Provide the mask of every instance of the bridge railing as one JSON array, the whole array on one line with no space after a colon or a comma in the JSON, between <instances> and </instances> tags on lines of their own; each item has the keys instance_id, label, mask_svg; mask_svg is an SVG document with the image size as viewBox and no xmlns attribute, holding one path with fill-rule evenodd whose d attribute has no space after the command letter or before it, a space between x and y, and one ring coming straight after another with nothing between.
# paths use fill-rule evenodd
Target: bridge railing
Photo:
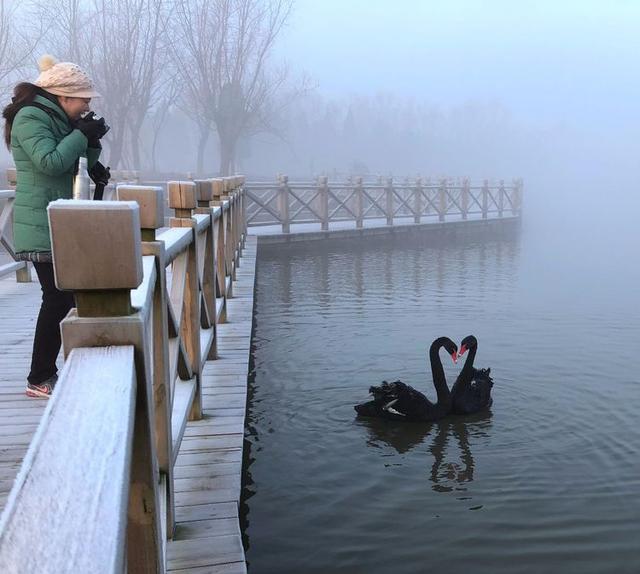
<instances>
[{"instance_id":1,"label":"bridge railing","mask_svg":"<svg viewBox=\"0 0 640 574\"><path fill-rule=\"evenodd\" d=\"M165 230L163 189L128 185L117 187L118 201L55 201L48 207L57 287L75 292L76 306L62 323L63 348L66 359L59 381L28 452L0 522L0 572L164 572L166 568L166 541L172 537L175 524L173 470L187 421L202 418L202 374L205 361L216 358L216 324L226 321L226 301L231 295L246 235L243 177L167 183L169 205L176 213Z\"/></svg>"},{"instance_id":2,"label":"bridge railing","mask_svg":"<svg viewBox=\"0 0 640 574\"><path fill-rule=\"evenodd\" d=\"M517 179L508 184L501 180L494 184L485 179L481 185L472 184L468 179L457 181L445 179L435 182L419 178L413 181L396 182L391 178L375 183L365 183L362 178L355 178L346 183L330 183L325 175L316 182L290 182L288 176L282 174L276 183L250 183L246 185L247 201L247 218L249 227L273 225L281 226L283 233L289 233L293 224L320 224L321 230L328 230L332 222L353 222L356 228L363 228L365 220L382 220L388 225L411 222L420 223L432 220L443 222L448 219L487 218L521 215L523 180Z\"/></svg>"},{"instance_id":3,"label":"bridge railing","mask_svg":"<svg viewBox=\"0 0 640 574\"><path fill-rule=\"evenodd\" d=\"M16 260L15 251L12 240L12 219L15 196L15 190L10 189L8 190L0 190L0 244L6 251L10 260L4 263L0 260L0 278L15 272L17 282L31 282L31 275L28 262Z\"/></svg>"},{"instance_id":4,"label":"bridge railing","mask_svg":"<svg viewBox=\"0 0 640 574\"><path fill-rule=\"evenodd\" d=\"M10 189L0 191L0 246L7 252L4 261L0 260L0 278L15 272L17 282L31 282L31 271L29 262L17 260L12 238L12 220L15 197L16 169L12 167L5 170ZM131 170L112 170L111 175L111 182L104 191L104 199L115 199L117 183L127 183L138 184L140 180L139 172Z\"/></svg>"}]
</instances>

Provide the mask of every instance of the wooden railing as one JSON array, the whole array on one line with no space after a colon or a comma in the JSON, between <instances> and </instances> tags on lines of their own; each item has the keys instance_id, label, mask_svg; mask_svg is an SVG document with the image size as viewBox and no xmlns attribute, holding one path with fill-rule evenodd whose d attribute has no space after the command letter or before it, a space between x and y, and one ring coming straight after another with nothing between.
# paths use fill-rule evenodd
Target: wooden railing
<instances>
[{"instance_id":1,"label":"wooden railing","mask_svg":"<svg viewBox=\"0 0 640 574\"><path fill-rule=\"evenodd\" d=\"M244 177L235 177L191 182L168 182L169 207L176 211L168 229L157 233L164 225L164 199L161 187L118 186L118 201L55 201L48 206L57 287L75 292L76 306L61 324L65 363L53 396L28 451L0 522L0 572L164 572L166 567L166 541L172 537L175 524L173 470L187 422L202 418L202 367L207 360L216 358L216 325L226 320L226 301L231 295L246 236Z\"/></svg>"},{"instance_id":2,"label":"wooden railing","mask_svg":"<svg viewBox=\"0 0 640 574\"><path fill-rule=\"evenodd\" d=\"M246 185L248 226L280 225L283 233L290 233L292 224L320 224L321 230L329 230L331 222L353 222L356 228L363 228L365 220L381 220L388 225L407 222L420 223L432 220L443 222L448 219L487 218L520 215L522 203L522 180L514 180L510 185L504 182L492 183L485 179L481 185L473 184L467 179L455 182L444 178L436 183L418 178L414 181L394 182L392 178L376 183L365 183L362 178L356 178L347 183L330 183L327 177L320 177L316 183L302 182L289 182L287 175L279 177L277 183L250 183Z\"/></svg>"},{"instance_id":3,"label":"wooden railing","mask_svg":"<svg viewBox=\"0 0 640 574\"><path fill-rule=\"evenodd\" d=\"M0 245L6 252L8 261L4 263L0 260L0 278L14 272L18 282L31 282L31 276L30 263L17 260L12 240L12 225L13 205L15 200L16 168L9 168L6 172L8 182L11 189L0 190ZM104 200L115 199L115 193L118 182L139 183L139 173L135 171L120 170L111 172L111 182L104 191Z\"/></svg>"},{"instance_id":4,"label":"wooden railing","mask_svg":"<svg viewBox=\"0 0 640 574\"><path fill-rule=\"evenodd\" d=\"M16 273L16 280L19 282L31 282L31 274L28 262L16 260L15 251L11 238L12 221L13 209L15 198L15 189L8 190L0 190L0 244L6 251L11 261L4 263L0 262L0 278L14 272ZM15 187L15 169L8 169L7 174L10 186Z\"/></svg>"}]
</instances>

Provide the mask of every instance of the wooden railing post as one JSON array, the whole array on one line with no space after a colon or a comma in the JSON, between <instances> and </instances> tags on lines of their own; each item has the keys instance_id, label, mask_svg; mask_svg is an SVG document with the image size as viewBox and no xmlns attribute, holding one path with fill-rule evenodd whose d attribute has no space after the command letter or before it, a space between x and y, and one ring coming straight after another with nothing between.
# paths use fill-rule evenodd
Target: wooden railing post
<instances>
[{"instance_id":1,"label":"wooden railing post","mask_svg":"<svg viewBox=\"0 0 640 574\"><path fill-rule=\"evenodd\" d=\"M320 214L321 230L326 231L329 229L329 212L328 203L329 195L328 176L320 176L318 179L319 210Z\"/></svg>"},{"instance_id":2,"label":"wooden railing post","mask_svg":"<svg viewBox=\"0 0 640 574\"><path fill-rule=\"evenodd\" d=\"M512 215L520 215L522 206L522 194L523 182L521 178L519 178L514 180L513 185L512 210Z\"/></svg>"},{"instance_id":3,"label":"wooden railing post","mask_svg":"<svg viewBox=\"0 0 640 574\"><path fill-rule=\"evenodd\" d=\"M169 197L169 207L175 210L175 218L171 218L170 227L190 227L193 231L192 241L189 247L183 308L183 320L180 326L181 334L196 382L196 391L190 413L189 420L198 420L202 418L201 358L200 339L200 330L201 296L199 288L198 267L198 247L196 223L192 216L196 206L196 194L194 182L178 181L169 181L167 186Z\"/></svg>"},{"instance_id":4,"label":"wooden railing post","mask_svg":"<svg viewBox=\"0 0 640 574\"><path fill-rule=\"evenodd\" d=\"M225 177L223 180L223 195L221 198L224 203L223 209L226 209L228 215L225 221L226 229L225 233L226 237L225 244L225 257L227 273L229 280L229 286L227 290L227 297L232 297L233 283L235 280L235 268L234 225L233 225L235 210L235 206L232 194L232 177Z\"/></svg>"},{"instance_id":5,"label":"wooden railing post","mask_svg":"<svg viewBox=\"0 0 640 574\"><path fill-rule=\"evenodd\" d=\"M233 275L233 280L235 281L237 277L237 269L240 265L240 261L242 245L241 236L242 238L241 221L241 206L240 202L241 198L239 179L239 175L232 178L232 195L234 207L233 214L233 252L234 256Z\"/></svg>"},{"instance_id":6,"label":"wooden railing post","mask_svg":"<svg viewBox=\"0 0 640 574\"><path fill-rule=\"evenodd\" d=\"M444 223L447 206L447 179L442 177L440 184L438 195L438 207L439 221Z\"/></svg>"},{"instance_id":7,"label":"wooden railing post","mask_svg":"<svg viewBox=\"0 0 640 574\"><path fill-rule=\"evenodd\" d=\"M220 209L220 216L215 222L214 226L217 231L214 230L216 246L216 257L217 297L222 299L222 303L221 310L218 316L218 321L222 323L226 322L226 302L228 294L227 283L227 267L225 255L226 251L226 221L228 214L224 207L223 194L223 180L220 178L211 179L214 199L213 205Z\"/></svg>"},{"instance_id":8,"label":"wooden railing post","mask_svg":"<svg viewBox=\"0 0 640 574\"><path fill-rule=\"evenodd\" d=\"M393 225L394 214L393 209L394 205L393 196L394 189L393 188L393 177L386 178L385 195L386 202L385 204L386 210L386 225Z\"/></svg>"},{"instance_id":9,"label":"wooden railing post","mask_svg":"<svg viewBox=\"0 0 640 574\"><path fill-rule=\"evenodd\" d=\"M501 179L499 183L498 198L498 217L501 218L503 217L505 191L504 180Z\"/></svg>"},{"instance_id":10,"label":"wooden railing post","mask_svg":"<svg viewBox=\"0 0 640 574\"><path fill-rule=\"evenodd\" d=\"M422 223L421 222L423 191L422 178L418 177L416 180L415 185L413 192L414 223L418 224Z\"/></svg>"},{"instance_id":11,"label":"wooden railing post","mask_svg":"<svg viewBox=\"0 0 640 574\"><path fill-rule=\"evenodd\" d=\"M278 197L279 209L282 225L282 233L290 233L289 210L289 198L288 175L281 175L279 179L279 195Z\"/></svg>"},{"instance_id":12,"label":"wooden railing post","mask_svg":"<svg viewBox=\"0 0 640 574\"><path fill-rule=\"evenodd\" d=\"M210 219L210 223L207 229L204 244L204 253L200 253L201 279L202 283L203 301L206 312L202 314L201 325L204 329L212 326L214 335L207 359L212 360L218 358L217 347L217 282L217 256L216 243L218 227L216 223L214 200L214 184L212 180L195 180L197 205L196 213L208 215Z\"/></svg>"},{"instance_id":13,"label":"wooden railing post","mask_svg":"<svg viewBox=\"0 0 640 574\"><path fill-rule=\"evenodd\" d=\"M5 228L12 216L14 199L12 196L6 202L4 209L0 211L0 239L2 243L12 256L14 255L12 245L3 236ZM16 281L20 283L32 282L31 269L31 264L26 261L21 267L15 271L16 275ZM6 169L6 176L8 185L11 189L15 190L17 183L17 171L15 167L10 167Z\"/></svg>"},{"instance_id":14,"label":"wooden railing post","mask_svg":"<svg viewBox=\"0 0 640 574\"><path fill-rule=\"evenodd\" d=\"M4 196L8 196L4 205L0 210L0 242L5 248L11 257L15 260L15 253L13 245L7 236L6 230L12 217L15 192L9 191L5 192L3 190L0 194L0 201ZM9 263L4 265L0 265L0 278L13 271L16 273L16 281L22 283L31 281L30 263L26 261L16 261L13 263Z\"/></svg>"},{"instance_id":15,"label":"wooden railing post","mask_svg":"<svg viewBox=\"0 0 640 574\"><path fill-rule=\"evenodd\" d=\"M489 188L489 184L488 179L485 179L483 183L482 192L482 219L487 219L488 215L488 204Z\"/></svg>"},{"instance_id":16,"label":"wooden railing post","mask_svg":"<svg viewBox=\"0 0 640 574\"><path fill-rule=\"evenodd\" d=\"M356 228L363 228L363 216L364 218L363 209L364 197L363 180L362 176L355 179L355 202L356 224Z\"/></svg>"},{"instance_id":17,"label":"wooden railing post","mask_svg":"<svg viewBox=\"0 0 640 574\"><path fill-rule=\"evenodd\" d=\"M423 183L425 194L427 198L432 199L431 182L431 177L427 177ZM429 215L431 210L431 204L428 200L424 207L424 211L425 215Z\"/></svg>"},{"instance_id":18,"label":"wooden railing post","mask_svg":"<svg viewBox=\"0 0 640 574\"><path fill-rule=\"evenodd\" d=\"M246 179L245 176L240 176L241 200L241 213L242 235L242 248L244 249L246 242L247 235L248 231L247 218L247 196L245 188L245 183Z\"/></svg>"},{"instance_id":19,"label":"wooden railing post","mask_svg":"<svg viewBox=\"0 0 640 574\"><path fill-rule=\"evenodd\" d=\"M159 481L154 423L155 419L148 336L144 312L132 309L131 290L137 287L143 280L139 207L135 202L103 202L59 200L51 203L48 208L56 284L59 289L74 291L77 307L71 310L61 327L65 358L76 347L133 345L137 385L131 464L126 548L128 573L150 573L164 572L163 546L158 485ZM82 243L83 249L76 248Z\"/></svg>"},{"instance_id":20,"label":"wooden railing post","mask_svg":"<svg viewBox=\"0 0 640 574\"><path fill-rule=\"evenodd\" d=\"M226 297L231 297L231 293L233 282L233 259L232 255L233 249L233 234L232 230L233 212L234 212L232 199L230 195L230 184L228 176L222 178L222 195L219 197L222 203L221 208L225 212L225 216L223 220L225 228L225 238L224 251L225 265L228 281L228 285L226 293Z\"/></svg>"},{"instance_id":21,"label":"wooden railing post","mask_svg":"<svg viewBox=\"0 0 640 574\"><path fill-rule=\"evenodd\" d=\"M466 220L468 216L468 211L470 188L470 183L469 178L464 178L462 185L461 198L461 203L462 219Z\"/></svg>"},{"instance_id":22,"label":"wooden railing post","mask_svg":"<svg viewBox=\"0 0 640 574\"><path fill-rule=\"evenodd\" d=\"M17 185L17 171L15 167L8 167L6 170L6 176L8 185L11 189L15 189Z\"/></svg>"},{"instance_id":23,"label":"wooden railing post","mask_svg":"<svg viewBox=\"0 0 640 574\"><path fill-rule=\"evenodd\" d=\"M168 537L172 539L175 523L174 486L173 475L172 428L171 424L172 404L169 353L168 320L167 308L166 261L165 247L163 241L156 241L156 230L164 227L164 193L161 187L145 186L117 185L116 196L119 201L134 201L139 205L142 246L142 254L155 256L156 279L153 295L153 367L152 371L154 400L156 449L159 469L166 477L166 529Z\"/></svg>"}]
</instances>

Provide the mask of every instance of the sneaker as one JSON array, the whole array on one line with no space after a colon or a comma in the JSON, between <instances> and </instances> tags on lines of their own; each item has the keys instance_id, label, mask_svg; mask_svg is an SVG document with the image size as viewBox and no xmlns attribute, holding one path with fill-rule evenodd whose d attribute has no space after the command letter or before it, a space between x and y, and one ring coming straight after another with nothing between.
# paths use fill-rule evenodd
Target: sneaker
<instances>
[{"instance_id":1,"label":"sneaker","mask_svg":"<svg viewBox=\"0 0 640 574\"><path fill-rule=\"evenodd\" d=\"M49 398L52 393L59 376L55 375L40 383L27 383L26 392L26 396L34 398Z\"/></svg>"}]
</instances>

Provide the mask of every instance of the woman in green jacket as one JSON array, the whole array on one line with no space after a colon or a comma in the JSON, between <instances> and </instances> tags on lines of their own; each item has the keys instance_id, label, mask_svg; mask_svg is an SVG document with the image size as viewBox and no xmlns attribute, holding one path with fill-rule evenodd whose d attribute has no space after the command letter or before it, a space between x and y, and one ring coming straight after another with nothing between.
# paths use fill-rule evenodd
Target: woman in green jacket
<instances>
[{"instance_id":1,"label":"woman in green jacket","mask_svg":"<svg viewBox=\"0 0 640 574\"><path fill-rule=\"evenodd\" d=\"M98 96L88 75L76 64L66 62L58 63L49 55L39 61L40 74L33 84L24 82L16 86L12 103L4 109L5 127L5 141L13 156L17 173L17 182L14 206L14 242L17 258L32 261L42 288L42 302L36 326L30 372L27 378L27 395L34 397L49 397L57 380L56 360L61 344L59 323L74 305L73 294L56 289L53 269L47 212L49 201L72 198L73 180L80 156L87 157L89 168L97 161L101 148L99 140L108 130L103 121L82 117L88 112L91 99Z\"/></svg>"}]
</instances>

